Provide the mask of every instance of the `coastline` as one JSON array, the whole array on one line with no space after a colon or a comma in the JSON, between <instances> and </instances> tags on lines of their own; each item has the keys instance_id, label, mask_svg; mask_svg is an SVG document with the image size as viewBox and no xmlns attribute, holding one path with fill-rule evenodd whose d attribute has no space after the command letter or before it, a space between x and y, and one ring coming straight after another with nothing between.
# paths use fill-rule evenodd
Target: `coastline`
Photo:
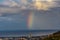
<instances>
[{"instance_id":1,"label":"coastline","mask_svg":"<svg viewBox=\"0 0 60 40\"><path fill-rule=\"evenodd\" d=\"M39 35L39 36L33 36L31 32L29 32L29 35L26 36L19 36L18 35L16 36L16 35L12 36L11 35L10 36L9 35L8 36L0 37L0 39L4 39L4 40L10 39L10 38L13 40L13 39L15 40L16 39L18 40L18 39L21 39L22 40L22 39L25 40L26 39L26 40L30 40L31 39L31 40L35 40L36 39L36 40L50 40L53 39L53 37L57 36L57 37L60 37L60 31L54 32L52 34L47 34L47 35ZM0 33L1 33L1 32ZM55 38L54 38L55 39ZM58 39L58 38L57 39ZM60 39L60 38L59 39Z\"/></svg>"}]
</instances>

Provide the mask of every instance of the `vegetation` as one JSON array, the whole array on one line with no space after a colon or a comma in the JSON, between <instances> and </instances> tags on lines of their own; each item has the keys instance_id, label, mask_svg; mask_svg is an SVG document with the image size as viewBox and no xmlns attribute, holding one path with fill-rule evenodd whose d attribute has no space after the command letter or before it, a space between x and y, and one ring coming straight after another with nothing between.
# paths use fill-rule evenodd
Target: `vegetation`
<instances>
[{"instance_id":1,"label":"vegetation","mask_svg":"<svg viewBox=\"0 0 60 40\"><path fill-rule=\"evenodd\" d=\"M51 35L49 35L42 40L60 40L60 31L59 31L55 33L54 33Z\"/></svg>"}]
</instances>

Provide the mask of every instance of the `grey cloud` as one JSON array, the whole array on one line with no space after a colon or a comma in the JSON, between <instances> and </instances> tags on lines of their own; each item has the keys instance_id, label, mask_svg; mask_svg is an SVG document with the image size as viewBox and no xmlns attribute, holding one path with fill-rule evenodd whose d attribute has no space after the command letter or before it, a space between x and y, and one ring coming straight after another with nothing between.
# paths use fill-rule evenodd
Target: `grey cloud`
<instances>
[{"instance_id":1,"label":"grey cloud","mask_svg":"<svg viewBox=\"0 0 60 40\"><path fill-rule=\"evenodd\" d=\"M25 2L21 0L16 0L20 2L16 2L16 1L12 0L9 1L9 0L6 0L2 3L2 5L6 5L10 7L20 7L21 9L22 7L26 9L28 8L28 9L35 8L33 7L33 2L30 2L31 1L25 0ZM53 1L49 3L48 2L44 2L47 6L51 6L51 7L60 7L59 3L58 2L60 2L60 1ZM15 5L16 4L16 6L11 5L13 4ZM6 1L6 4L5 4ZM32 1L32 0L31 0ZM4 4L3 3L4 3ZM8 4L8 5L7 4Z\"/></svg>"},{"instance_id":2,"label":"grey cloud","mask_svg":"<svg viewBox=\"0 0 60 40\"><path fill-rule=\"evenodd\" d=\"M49 11L45 11L35 12L34 15L34 19L32 27L32 29L44 29L42 30L46 29L50 29L55 30L53 29L57 30L55 29L59 30L60 26L60 12L59 10L58 12L59 8L54 8L54 10L52 9ZM56 12L56 10L57 10L57 11Z\"/></svg>"},{"instance_id":3,"label":"grey cloud","mask_svg":"<svg viewBox=\"0 0 60 40\"><path fill-rule=\"evenodd\" d=\"M0 21L13 21L15 19L8 17L0 17Z\"/></svg>"}]
</instances>

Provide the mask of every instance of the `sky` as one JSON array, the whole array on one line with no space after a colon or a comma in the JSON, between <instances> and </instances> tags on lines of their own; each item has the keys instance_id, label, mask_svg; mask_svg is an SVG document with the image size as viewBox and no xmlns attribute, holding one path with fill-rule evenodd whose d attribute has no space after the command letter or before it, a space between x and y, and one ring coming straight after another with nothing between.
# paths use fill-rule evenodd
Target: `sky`
<instances>
[{"instance_id":1,"label":"sky","mask_svg":"<svg viewBox=\"0 0 60 40\"><path fill-rule=\"evenodd\" d=\"M58 0L42 0L44 1L40 0L0 0L0 30L59 30L60 28L60 10L59 12L60 8L60 1Z\"/></svg>"}]
</instances>

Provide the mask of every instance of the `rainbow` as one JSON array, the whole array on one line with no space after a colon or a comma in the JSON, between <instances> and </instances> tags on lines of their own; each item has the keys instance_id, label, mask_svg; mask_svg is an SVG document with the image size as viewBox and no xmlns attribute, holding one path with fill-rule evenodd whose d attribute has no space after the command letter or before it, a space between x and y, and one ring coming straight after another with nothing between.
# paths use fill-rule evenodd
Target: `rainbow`
<instances>
[{"instance_id":1,"label":"rainbow","mask_svg":"<svg viewBox=\"0 0 60 40\"><path fill-rule=\"evenodd\" d=\"M33 21L34 13L30 12L28 18L28 28L31 29L32 27Z\"/></svg>"}]
</instances>

